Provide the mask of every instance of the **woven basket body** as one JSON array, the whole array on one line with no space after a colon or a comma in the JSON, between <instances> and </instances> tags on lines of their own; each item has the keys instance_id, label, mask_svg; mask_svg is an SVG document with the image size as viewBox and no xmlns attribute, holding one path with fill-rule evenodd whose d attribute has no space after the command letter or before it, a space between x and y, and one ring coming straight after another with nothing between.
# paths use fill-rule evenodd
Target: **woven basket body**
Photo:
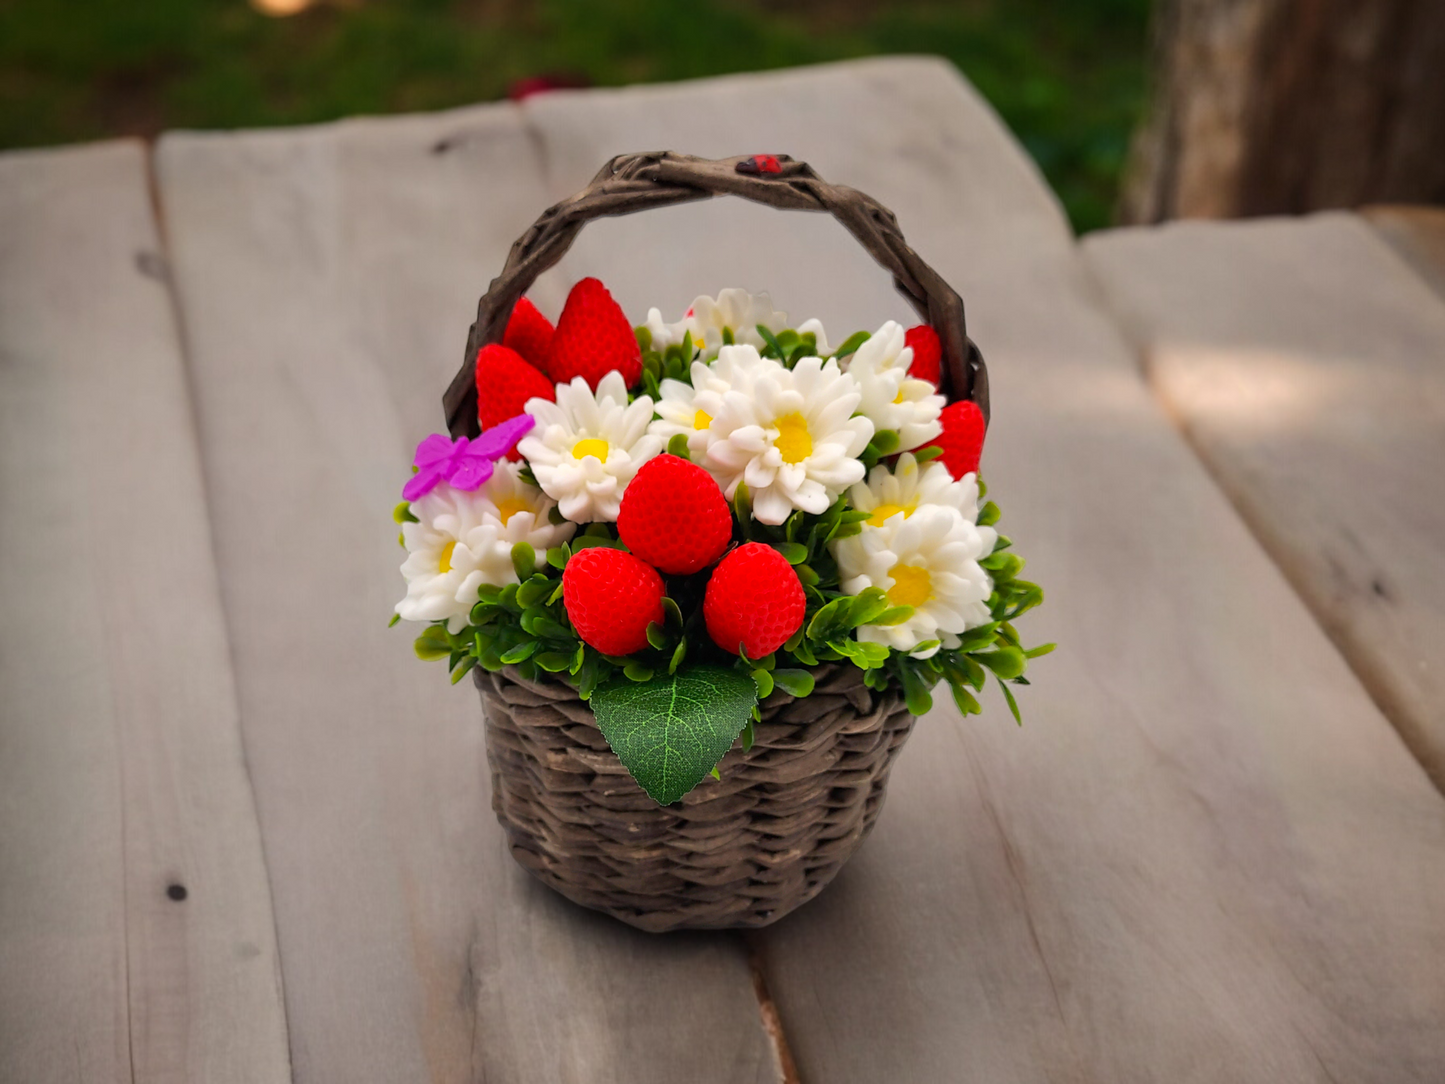
<instances>
[{"instance_id":1,"label":"woven basket body","mask_svg":"<svg viewBox=\"0 0 1445 1084\"><path fill-rule=\"evenodd\" d=\"M484 710L494 809L517 861L545 883L573 901L648 931L763 926L777 920L818 894L835 876L875 823L882 806L889 768L915 723L896 692L878 694L863 686L860 671L848 664L819 668L815 693L800 702L778 691L764 701L752 750L735 745L720 765L721 781L708 779L672 807L659 807L627 773L599 732L591 710L566 684L525 682L509 672L476 672Z\"/></svg>"}]
</instances>

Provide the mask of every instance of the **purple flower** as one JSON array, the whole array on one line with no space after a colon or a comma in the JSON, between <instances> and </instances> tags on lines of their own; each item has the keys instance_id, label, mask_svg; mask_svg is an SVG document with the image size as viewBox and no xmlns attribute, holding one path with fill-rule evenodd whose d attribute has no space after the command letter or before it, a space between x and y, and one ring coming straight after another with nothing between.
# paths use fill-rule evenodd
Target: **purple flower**
<instances>
[{"instance_id":1,"label":"purple flower","mask_svg":"<svg viewBox=\"0 0 1445 1084\"><path fill-rule=\"evenodd\" d=\"M459 490L474 491L489 480L493 474L495 461L508 453L522 437L534 427L535 419L529 415L523 414L502 422L472 439L461 437L454 442L439 433L428 436L418 446L414 461L417 471L403 489L403 498L408 501L418 500L444 481Z\"/></svg>"}]
</instances>

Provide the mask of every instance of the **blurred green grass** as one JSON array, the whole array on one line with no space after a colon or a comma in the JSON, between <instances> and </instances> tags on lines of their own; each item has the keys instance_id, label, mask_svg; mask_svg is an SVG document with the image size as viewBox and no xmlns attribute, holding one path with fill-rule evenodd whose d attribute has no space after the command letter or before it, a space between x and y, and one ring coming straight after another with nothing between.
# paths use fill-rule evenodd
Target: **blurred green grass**
<instances>
[{"instance_id":1,"label":"blurred green grass","mask_svg":"<svg viewBox=\"0 0 1445 1084\"><path fill-rule=\"evenodd\" d=\"M151 135L170 127L225 128L314 122L351 114L425 110L502 97L514 80L542 73L571 73L597 85L670 80L798 65L884 53L933 53L953 61L987 97L1041 166L1079 232L1109 223L1131 128L1143 105L1148 0L778 0L615 0L605 3L574 0L348 0L280 19L261 15L242 0L0 0L0 147L44 145L126 134Z\"/></svg>"}]
</instances>

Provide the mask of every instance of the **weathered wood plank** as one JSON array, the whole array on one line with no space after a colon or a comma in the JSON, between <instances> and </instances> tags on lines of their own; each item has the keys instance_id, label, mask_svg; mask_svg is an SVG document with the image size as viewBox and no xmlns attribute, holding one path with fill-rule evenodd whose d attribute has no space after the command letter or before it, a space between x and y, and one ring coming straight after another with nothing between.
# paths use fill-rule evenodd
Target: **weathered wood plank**
<instances>
[{"instance_id":1,"label":"weathered wood plank","mask_svg":"<svg viewBox=\"0 0 1445 1084\"><path fill-rule=\"evenodd\" d=\"M1445 300L1445 208L1425 206L1397 205L1379 205L1363 208L1360 212L1379 234L1441 298Z\"/></svg>"},{"instance_id":2,"label":"weathered wood plank","mask_svg":"<svg viewBox=\"0 0 1445 1084\"><path fill-rule=\"evenodd\" d=\"M1098 234L1087 246L1090 262L1135 335L1156 389L1229 495L1438 784L1445 788L1445 672L1439 667L1445 638L1445 511L1440 468L1445 461L1445 305L1354 215L1332 214L1311 219Z\"/></svg>"},{"instance_id":3,"label":"weathered wood plank","mask_svg":"<svg viewBox=\"0 0 1445 1084\"><path fill-rule=\"evenodd\" d=\"M806 1080L1431 1080L1444 1062L1445 954L1445 805L1149 396L1072 247L1064 222L1018 149L950 69L930 61L885 61L663 88L541 97L527 103L550 166L549 195L566 195L612 152L664 146L701 154L786 151L893 207L918 251L961 291L994 380L996 411L985 467L1012 535L1051 594L1030 631L1064 646L1039 666L1018 731L995 698L986 717L962 723L950 708L934 711L903 753L877 834L822 898L760 937L787 1038ZM830 222L718 202L591 226L538 297L555 314L561 286L585 272L602 275L632 311L730 285L766 286L794 316L821 315L835 335L906 314L881 274Z\"/></svg>"},{"instance_id":4,"label":"weathered wood plank","mask_svg":"<svg viewBox=\"0 0 1445 1084\"><path fill-rule=\"evenodd\" d=\"M128 143L0 156L0 571L0 688L5 689L0 740L0 1079L17 1082L72 1081L278 1082L291 1080L266 868L237 726L236 704L183 366L149 199L143 147Z\"/></svg>"},{"instance_id":5,"label":"weathered wood plank","mask_svg":"<svg viewBox=\"0 0 1445 1084\"><path fill-rule=\"evenodd\" d=\"M394 531L387 520L417 440L444 427L440 396L457 364L478 296L543 202L538 147L511 105L457 113L266 134L166 137L158 153L159 176L190 348L246 737L273 877L298 1081L669 1081L698 1072L723 1082L778 1079L737 937L650 937L567 904L514 866L490 810L479 704L470 687L449 688L443 668L416 662L407 630L384 627L401 587Z\"/></svg>"}]
</instances>

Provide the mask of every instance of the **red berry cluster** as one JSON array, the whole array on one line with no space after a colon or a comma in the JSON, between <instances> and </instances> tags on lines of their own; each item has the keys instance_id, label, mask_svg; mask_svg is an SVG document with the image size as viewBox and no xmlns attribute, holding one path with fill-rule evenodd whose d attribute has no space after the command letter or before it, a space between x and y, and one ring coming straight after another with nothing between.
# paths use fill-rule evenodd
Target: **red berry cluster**
<instances>
[{"instance_id":1,"label":"red berry cluster","mask_svg":"<svg viewBox=\"0 0 1445 1084\"><path fill-rule=\"evenodd\" d=\"M618 370L630 388L641 379L641 352L635 334L624 312L599 280L587 277L572 287L556 327L525 297L518 301L510 317L502 344L484 346L478 353L475 375L479 423L484 429L524 412L526 400L534 397L555 400L554 386L582 375L593 389L610 370Z\"/></svg>"},{"instance_id":2,"label":"red berry cluster","mask_svg":"<svg viewBox=\"0 0 1445 1084\"><path fill-rule=\"evenodd\" d=\"M662 621L665 586L659 572L690 576L718 560L731 542L732 516L717 482L703 469L677 456L661 455L645 463L629 484L622 499L617 528L630 553L601 546L581 550L569 560L563 575L563 599L569 618L581 639L606 655L625 655L645 647L647 624ZM704 594L703 610L706 626L716 645L731 653L759 659L778 649L803 623L806 601L799 579L786 558L769 546L750 542L732 551L713 569Z\"/></svg>"}]
</instances>

